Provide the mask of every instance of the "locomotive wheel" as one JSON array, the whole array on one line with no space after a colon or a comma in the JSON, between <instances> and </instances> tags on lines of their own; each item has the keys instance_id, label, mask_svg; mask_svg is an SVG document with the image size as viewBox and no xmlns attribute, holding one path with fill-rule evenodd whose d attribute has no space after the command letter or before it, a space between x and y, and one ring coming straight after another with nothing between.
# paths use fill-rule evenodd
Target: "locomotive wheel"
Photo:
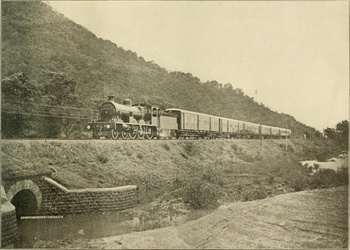
<instances>
[{"instance_id":1,"label":"locomotive wheel","mask_svg":"<svg viewBox=\"0 0 350 250\"><path fill-rule=\"evenodd\" d=\"M113 129L112 131L111 129L111 135L112 139L117 140L119 136L119 132L117 130Z\"/></svg>"},{"instance_id":2,"label":"locomotive wheel","mask_svg":"<svg viewBox=\"0 0 350 250\"><path fill-rule=\"evenodd\" d=\"M147 133L145 134L145 138L148 139L152 139L153 138L153 134L151 128L147 128Z\"/></svg>"},{"instance_id":3,"label":"locomotive wheel","mask_svg":"<svg viewBox=\"0 0 350 250\"><path fill-rule=\"evenodd\" d=\"M137 132L136 131L132 131L128 133L129 138L133 140L136 139L137 135Z\"/></svg>"},{"instance_id":4,"label":"locomotive wheel","mask_svg":"<svg viewBox=\"0 0 350 250\"><path fill-rule=\"evenodd\" d=\"M139 131L137 134L137 138L141 140L144 139L145 134L142 132L142 135Z\"/></svg>"},{"instance_id":5,"label":"locomotive wheel","mask_svg":"<svg viewBox=\"0 0 350 250\"><path fill-rule=\"evenodd\" d=\"M124 140L128 139L128 132L124 131L122 131L121 134L122 139Z\"/></svg>"}]
</instances>

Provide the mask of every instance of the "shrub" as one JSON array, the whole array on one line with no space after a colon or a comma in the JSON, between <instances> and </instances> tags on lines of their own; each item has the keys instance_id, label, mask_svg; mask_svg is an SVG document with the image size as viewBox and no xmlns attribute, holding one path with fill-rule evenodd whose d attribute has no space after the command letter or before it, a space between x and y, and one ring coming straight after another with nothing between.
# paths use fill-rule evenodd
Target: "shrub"
<instances>
[{"instance_id":1,"label":"shrub","mask_svg":"<svg viewBox=\"0 0 350 250\"><path fill-rule=\"evenodd\" d=\"M98 154L96 157L96 158L98 161L99 162L102 164L104 164L108 162L109 160L107 156L108 155L102 154Z\"/></svg>"},{"instance_id":2,"label":"shrub","mask_svg":"<svg viewBox=\"0 0 350 250\"><path fill-rule=\"evenodd\" d=\"M291 145L288 145L288 151L292 152L293 154L295 152L295 148Z\"/></svg>"},{"instance_id":3,"label":"shrub","mask_svg":"<svg viewBox=\"0 0 350 250\"><path fill-rule=\"evenodd\" d=\"M348 168L342 168L337 172L331 169L320 169L319 172L315 173L314 175L310 177L310 186L313 188L317 188L322 187L320 188L328 187L346 185L348 185Z\"/></svg>"},{"instance_id":4,"label":"shrub","mask_svg":"<svg viewBox=\"0 0 350 250\"><path fill-rule=\"evenodd\" d=\"M193 156L197 154L198 153L198 149L195 144L194 142L185 142L183 147L186 154L190 156Z\"/></svg>"},{"instance_id":5,"label":"shrub","mask_svg":"<svg viewBox=\"0 0 350 250\"><path fill-rule=\"evenodd\" d=\"M132 151L131 151L127 149L126 150L126 155L129 157L133 156L132 155Z\"/></svg>"},{"instance_id":6,"label":"shrub","mask_svg":"<svg viewBox=\"0 0 350 250\"><path fill-rule=\"evenodd\" d=\"M217 199L220 196L218 191L215 185L211 185L200 179L192 179L185 187L182 194L184 202L188 203L195 209L208 209L215 208L219 206Z\"/></svg>"},{"instance_id":7,"label":"shrub","mask_svg":"<svg viewBox=\"0 0 350 250\"><path fill-rule=\"evenodd\" d=\"M267 194L265 188L261 186L258 188L245 190L240 192L242 202L243 201L250 201L254 200L267 198Z\"/></svg>"},{"instance_id":8,"label":"shrub","mask_svg":"<svg viewBox=\"0 0 350 250\"><path fill-rule=\"evenodd\" d=\"M188 155L184 153L180 152L182 153L180 153L183 158L188 159Z\"/></svg>"},{"instance_id":9,"label":"shrub","mask_svg":"<svg viewBox=\"0 0 350 250\"><path fill-rule=\"evenodd\" d=\"M339 176L339 181L341 185L348 185L348 181L349 181L348 179L349 177L347 164L346 166L342 166L339 170L338 172Z\"/></svg>"},{"instance_id":10,"label":"shrub","mask_svg":"<svg viewBox=\"0 0 350 250\"><path fill-rule=\"evenodd\" d=\"M224 182L222 179L214 169L210 168L202 172L201 179L202 179L214 184L218 184L221 188L222 186L223 188Z\"/></svg>"},{"instance_id":11,"label":"shrub","mask_svg":"<svg viewBox=\"0 0 350 250\"><path fill-rule=\"evenodd\" d=\"M237 145L233 143L232 145L231 143L231 149L235 151L237 151L239 149Z\"/></svg>"},{"instance_id":12,"label":"shrub","mask_svg":"<svg viewBox=\"0 0 350 250\"><path fill-rule=\"evenodd\" d=\"M254 157L250 155L240 155L240 157L243 161L248 162L254 162L256 160L255 157Z\"/></svg>"},{"instance_id":13,"label":"shrub","mask_svg":"<svg viewBox=\"0 0 350 250\"><path fill-rule=\"evenodd\" d=\"M163 148L169 151L170 150L170 146L167 144L163 144Z\"/></svg>"},{"instance_id":14,"label":"shrub","mask_svg":"<svg viewBox=\"0 0 350 250\"><path fill-rule=\"evenodd\" d=\"M272 175L271 174L268 178L268 180L267 180L270 185L274 183L275 181L275 177Z\"/></svg>"},{"instance_id":15,"label":"shrub","mask_svg":"<svg viewBox=\"0 0 350 250\"><path fill-rule=\"evenodd\" d=\"M290 186L291 184L291 188L292 188L296 191L300 191L304 190L307 185L307 181L304 179L295 179L291 182Z\"/></svg>"}]
</instances>

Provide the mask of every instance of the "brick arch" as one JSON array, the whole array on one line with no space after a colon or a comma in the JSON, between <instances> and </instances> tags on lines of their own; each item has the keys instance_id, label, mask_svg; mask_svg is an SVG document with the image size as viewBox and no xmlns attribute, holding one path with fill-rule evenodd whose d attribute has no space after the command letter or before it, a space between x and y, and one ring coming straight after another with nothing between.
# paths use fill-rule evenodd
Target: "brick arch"
<instances>
[{"instance_id":1,"label":"brick arch","mask_svg":"<svg viewBox=\"0 0 350 250\"><path fill-rule=\"evenodd\" d=\"M38 185L31 180L22 180L15 183L15 184L10 187L7 193L7 197L10 202L16 194L22 190L30 190L35 195L37 202L37 207L39 211L41 206L42 200L42 194Z\"/></svg>"}]
</instances>

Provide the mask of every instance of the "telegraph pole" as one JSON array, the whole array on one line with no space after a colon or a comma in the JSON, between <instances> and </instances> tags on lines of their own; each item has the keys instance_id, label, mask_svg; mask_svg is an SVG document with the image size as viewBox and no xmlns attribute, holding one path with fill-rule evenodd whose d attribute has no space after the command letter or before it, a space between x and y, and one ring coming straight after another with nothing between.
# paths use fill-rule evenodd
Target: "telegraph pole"
<instances>
[{"instance_id":1,"label":"telegraph pole","mask_svg":"<svg viewBox=\"0 0 350 250\"><path fill-rule=\"evenodd\" d=\"M285 146L286 152L288 150L287 137L287 131L284 133L286 134L285 137Z\"/></svg>"},{"instance_id":2,"label":"telegraph pole","mask_svg":"<svg viewBox=\"0 0 350 250\"><path fill-rule=\"evenodd\" d=\"M256 102L258 102L257 95L257 90L255 90L255 98Z\"/></svg>"}]
</instances>

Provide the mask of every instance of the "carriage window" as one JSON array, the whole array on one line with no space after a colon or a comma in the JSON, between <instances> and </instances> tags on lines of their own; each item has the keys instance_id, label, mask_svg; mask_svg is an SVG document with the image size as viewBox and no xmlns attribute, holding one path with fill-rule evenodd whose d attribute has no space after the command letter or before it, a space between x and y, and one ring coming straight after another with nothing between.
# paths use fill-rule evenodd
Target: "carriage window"
<instances>
[{"instance_id":1,"label":"carriage window","mask_svg":"<svg viewBox=\"0 0 350 250\"><path fill-rule=\"evenodd\" d=\"M153 117L157 117L158 115L158 110L155 108L154 107L152 114L153 112Z\"/></svg>"}]
</instances>

